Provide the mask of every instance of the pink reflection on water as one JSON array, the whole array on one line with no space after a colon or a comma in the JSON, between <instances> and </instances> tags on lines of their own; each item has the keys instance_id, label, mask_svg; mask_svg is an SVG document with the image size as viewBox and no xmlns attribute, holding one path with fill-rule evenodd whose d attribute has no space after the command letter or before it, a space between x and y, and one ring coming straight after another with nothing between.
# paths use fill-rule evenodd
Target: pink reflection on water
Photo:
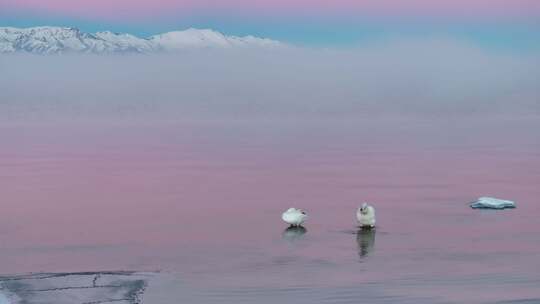
<instances>
[{"instance_id":1,"label":"pink reflection on water","mask_svg":"<svg viewBox=\"0 0 540 304\"><path fill-rule=\"evenodd\" d=\"M538 280L540 249L538 239L540 206L537 202L540 160L538 139L531 134L517 131L501 138L501 133L482 130L467 132L459 128L447 130L427 131L424 126L412 125L402 131L314 125L277 127L233 125L224 127L208 125L147 127L5 128L0 130L3 140L0 161L1 208L0 221L0 265L4 273L40 271L74 271L104 269L162 269L184 273L195 283L208 284L217 273L225 278L219 285L241 286L263 284L283 286L301 279L304 284L334 286L372 282L390 282L395 293L406 292L399 281L430 285L434 291L449 287L429 278L439 278L447 283L469 280L479 285L501 277L516 277ZM361 245L354 234L354 210L363 200L375 203L380 224L367 254L360 256ZM304 208L310 213L306 234L291 242L281 238L285 228L278 215L292 205ZM483 194L516 200L519 208L502 212L487 212L469 209L467 202ZM478 295L472 287L448 300L474 299ZM523 295L532 293L526 287L520 291ZM264 278L253 281L253 277L263 274Z\"/></svg>"}]
</instances>

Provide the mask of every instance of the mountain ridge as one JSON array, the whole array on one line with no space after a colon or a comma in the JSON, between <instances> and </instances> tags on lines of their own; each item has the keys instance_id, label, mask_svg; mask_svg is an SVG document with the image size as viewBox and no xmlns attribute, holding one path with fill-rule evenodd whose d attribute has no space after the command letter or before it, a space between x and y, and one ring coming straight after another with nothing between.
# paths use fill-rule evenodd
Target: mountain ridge
<instances>
[{"instance_id":1,"label":"mountain ridge","mask_svg":"<svg viewBox=\"0 0 540 304\"><path fill-rule=\"evenodd\" d=\"M171 52L189 49L214 48L222 49L241 48L277 48L285 46L282 42L274 40L252 36L236 36L226 35L210 29L203 29L189 28L185 30L167 32L143 38L131 34L106 31L91 33L84 32L74 27L40 26L27 28L0 27L0 53L62 54L67 53L83 53L98 54L121 53L142 53Z\"/></svg>"}]
</instances>

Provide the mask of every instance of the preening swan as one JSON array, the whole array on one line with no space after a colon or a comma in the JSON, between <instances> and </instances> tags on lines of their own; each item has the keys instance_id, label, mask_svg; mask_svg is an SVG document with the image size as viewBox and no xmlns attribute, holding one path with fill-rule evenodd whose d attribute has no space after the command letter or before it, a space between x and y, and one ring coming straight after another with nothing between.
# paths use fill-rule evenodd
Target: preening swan
<instances>
[{"instance_id":1,"label":"preening swan","mask_svg":"<svg viewBox=\"0 0 540 304\"><path fill-rule=\"evenodd\" d=\"M357 209L357 213L356 214L359 225L363 228L373 228L375 225L376 220L375 217L375 211L374 207L371 206L366 203L363 203L362 206Z\"/></svg>"},{"instance_id":2,"label":"preening swan","mask_svg":"<svg viewBox=\"0 0 540 304\"><path fill-rule=\"evenodd\" d=\"M306 214L303 210L295 208L290 208L282 214L282 220L286 222L288 224L292 226L301 226L307 218Z\"/></svg>"}]
</instances>

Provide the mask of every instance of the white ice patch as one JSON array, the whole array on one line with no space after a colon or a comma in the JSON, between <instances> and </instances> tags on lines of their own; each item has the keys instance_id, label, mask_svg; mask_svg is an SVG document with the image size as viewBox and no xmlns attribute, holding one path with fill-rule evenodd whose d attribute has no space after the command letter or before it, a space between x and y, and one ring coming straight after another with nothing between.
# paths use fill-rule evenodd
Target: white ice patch
<instances>
[{"instance_id":1,"label":"white ice patch","mask_svg":"<svg viewBox=\"0 0 540 304\"><path fill-rule=\"evenodd\" d=\"M106 303L113 302L121 304L141 304L143 294L150 279L155 273L148 273L124 271L110 271L108 272L50 273L38 273L8 276L0 275L0 289L4 294L0 293L0 304L34 303L55 304L94 303Z\"/></svg>"},{"instance_id":2,"label":"white ice patch","mask_svg":"<svg viewBox=\"0 0 540 304\"><path fill-rule=\"evenodd\" d=\"M10 304L11 302L9 300L4 294L0 293L0 304Z\"/></svg>"},{"instance_id":3,"label":"white ice patch","mask_svg":"<svg viewBox=\"0 0 540 304\"><path fill-rule=\"evenodd\" d=\"M515 202L509 200L505 200L489 197L480 197L480 198L470 204L470 207L476 209L496 209L515 208L516 206Z\"/></svg>"}]
</instances>

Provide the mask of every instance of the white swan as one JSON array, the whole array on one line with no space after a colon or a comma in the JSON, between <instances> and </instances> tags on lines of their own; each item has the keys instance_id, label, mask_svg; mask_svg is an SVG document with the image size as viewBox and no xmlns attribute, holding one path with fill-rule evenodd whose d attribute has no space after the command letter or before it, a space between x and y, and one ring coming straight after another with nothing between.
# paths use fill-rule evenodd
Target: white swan
<instances>
[{"instance_id":1,"label":"white swan","mask_svg":"<svg viewBox=\"0 0 540 304\"><path fill-rule=\"evenodd\" d=\"M373 228L375 225L376 220L375 217L375 211L374 207L371 206L366 203L363 203L362 206L357 209L357 213L356 214L358 222L361 227L369 228Z\"/></svg>"},{"instance_id":2,"label":"white swan","mask_svg":"<svg viewBox=\"0 0 540 304\"><path fill-rule=\"evenodd\" d=\"M282 214L282 220L288 224L292 226L301 226L307 218L306 214L303 210L295 208L290 208Z\"/></svg>"}]
</instances>

